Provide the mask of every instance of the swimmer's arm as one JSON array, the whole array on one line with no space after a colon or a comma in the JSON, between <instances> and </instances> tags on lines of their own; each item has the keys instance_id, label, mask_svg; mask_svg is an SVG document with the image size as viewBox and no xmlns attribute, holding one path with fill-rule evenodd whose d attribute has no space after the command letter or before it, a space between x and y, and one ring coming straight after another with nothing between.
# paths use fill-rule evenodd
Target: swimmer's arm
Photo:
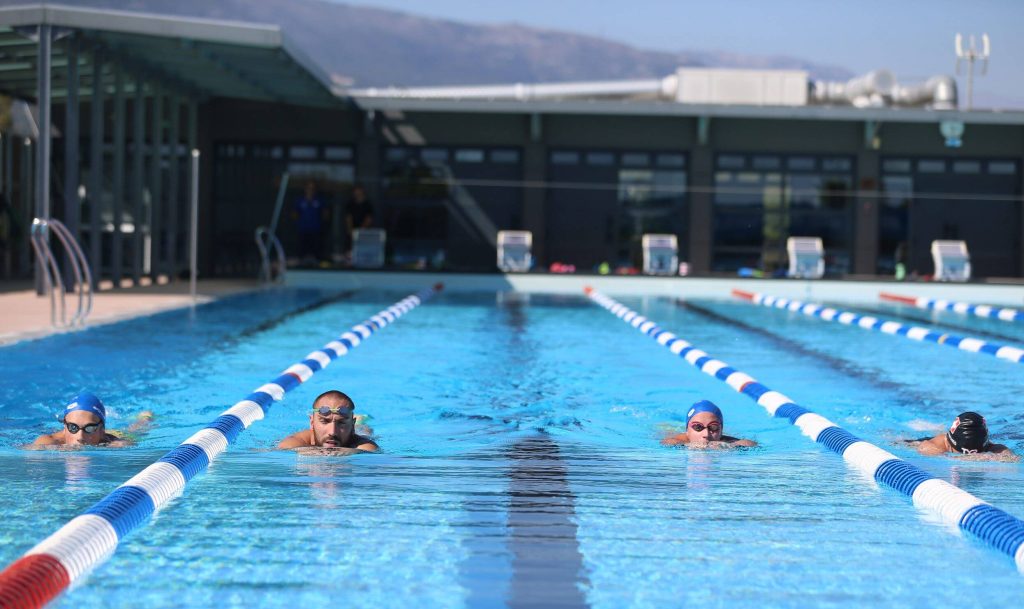
<instances>
[{"instance_id":1,"label":"swimmer's arm","mask_svg":"<svg viewBox=\"0 0 1024 609\"><path fill-rule=\"evenodd\" d=\"M285 438L277 445L276 449L291 449L312 446L309 438L310 430L303 430Z\"/></svg>"},{"instance_id":2,"label":"swimmer's arm","mask_svg":"<svg viewBox=\"0 0 1024 609\"><path fill-rule=\"evenodd\" d=\"M146 432L152 423L154 418L153 412L148 410L140 413L134 422L125 429L126 433L141 433Z\"/></svg>"},{"instance_id":3,"label":"swimmer's arm","mask_svg":"<svg viewBox=\"0 0 1024 609\"><path fill-rule=\"evenodd\" d=\"M359 438L363 441L356 446L356 450L362 452L376 452L379 450L379 446L374 442L367 438Z\"/></svg>"},{"instance_id":4,"label":"swimmer's arm","mask_svg":"<svg viewBox=\"0 0 1024 609\"><path fill-rule=\"evenodd\" d=\"M752 447L757 446L757 442L747 439L738 439L730 443L732 446L741 447Z\"/></svg>"}]
</instances>

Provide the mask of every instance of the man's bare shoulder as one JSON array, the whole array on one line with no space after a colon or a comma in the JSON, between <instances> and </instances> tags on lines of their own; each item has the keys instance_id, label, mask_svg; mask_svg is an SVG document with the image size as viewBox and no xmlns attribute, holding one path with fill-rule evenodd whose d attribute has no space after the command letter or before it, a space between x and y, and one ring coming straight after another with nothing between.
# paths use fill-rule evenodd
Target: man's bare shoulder
<instances>
[{"instance_id":1,"label":"man's bare shoulder","mask_svg":"<svg viewBox=\"0 0 1024 609\"><path fill-rule=\"evenodd\" d=\"M50 434L43 434L36 438L29 446L60 446L64 444L62 436L62 432L57 432Z\"/></svg>"},{"instance_id":2,"label":"man's bare shoulder","mask_svg":"<svg viewBox=\"0 0 1024 609\"><path fill-rule=\"evenodd\" d=\"M303 430L289 436L282 440L277 446L278 449L291 449L303 447L307 447L312 445L311 438L311 430Z\"/></svg>"}]
</instances>

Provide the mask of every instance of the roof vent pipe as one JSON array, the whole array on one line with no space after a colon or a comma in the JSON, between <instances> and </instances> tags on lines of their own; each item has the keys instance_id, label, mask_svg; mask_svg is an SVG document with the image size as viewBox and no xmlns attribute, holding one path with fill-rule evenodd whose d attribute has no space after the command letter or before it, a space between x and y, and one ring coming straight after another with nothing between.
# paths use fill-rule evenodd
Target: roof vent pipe
<instances>
[{"instance_id":1,"label":"roof vent pipe","mask_svg":"<svg viewBox=\"0 0 1024 609\"><path fill-rule=\"evenodd\" d=\"M938 110L955 110L958 106L958 96L955 78L949 76L936 76L929 79L924 83L913 85L897 86L893 91L893 104L903 106L924 106Z\"/></svg>"},{"instance_id":2,"label":"roof vent pipe","mask_svg":"<svg viewBox=\"0 0 1024 609\"><path fill-rule=\"evenodd\" d=\"M814 103L823 104L850 104L857 107L880 106L885 105L886 98L890 97L895 86L895 76L888 70L883 69L873 71L861 76L853 78L844 83L838 82L815 81L811 84L809 97Z\"/></svg>"}]
</instances>

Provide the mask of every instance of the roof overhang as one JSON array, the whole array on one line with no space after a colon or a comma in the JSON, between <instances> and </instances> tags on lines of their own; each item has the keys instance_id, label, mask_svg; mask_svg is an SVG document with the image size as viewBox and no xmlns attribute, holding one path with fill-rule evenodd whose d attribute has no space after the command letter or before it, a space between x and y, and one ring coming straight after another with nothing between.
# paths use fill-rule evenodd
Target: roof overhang
<instances>
[{"instance_id":1,"label":"roof overhang","mask_svg":"<svg viewBox=\"0 0 1024 609\"><path fill-rule=\"evenodd\" d=\"M352 100L361 108L374 111L491 113L506 114L574 114L640 116L730 118L776 120L845 121L863 121L909 123L936 123L948 120L973 124L1024 125L1024 111L986 111L932 110L917 108L863 108L836 106L762 106L686 104L666 101L612 100L502 100L458 99L418 99L405 97L353 96Z\"/></svg>"},{"instance_id":2,"label":"roof overhang","mask_svg":"<svg viewBox=\"0 0 1024 609\"><path fill-rule=\"evenodd\" d=\"M93 80L91 54L94 50L104 55L105 61L122 65L132 81L139 77L150 82L162 82L186 95L203 98L228 97L310 106L338 106L345 103L342 91L325 72L288 41L277 25L257 24L46 4L0 8L0 90L13 96L34 100L36 93L36 59L38 44L24 35L27 28L47 24L55 29L73 31L80 40L79 66L83 93L89 95ZM58 100L66 91L67 44L55 41L52 52L53 97ZM107 70L101 75L104 86L111 87L114 78Z\"/></svg>"}]
</instances>

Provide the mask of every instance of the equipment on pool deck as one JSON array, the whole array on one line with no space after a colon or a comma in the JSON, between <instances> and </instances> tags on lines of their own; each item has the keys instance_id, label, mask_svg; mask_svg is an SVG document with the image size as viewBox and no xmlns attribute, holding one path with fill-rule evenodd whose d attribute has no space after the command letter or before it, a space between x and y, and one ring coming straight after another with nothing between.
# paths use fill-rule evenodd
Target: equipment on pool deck
<instances>
[{"instance_id":1,"label":"equipment on pool deck","mask_svg":"<svg viewBox=\"0 0 1024 609\"><path fill-rule=\"evenodd\" d=\"M649 275L675 275L678 269L678 247L676 234L644 234L642 238L643 264L643 273Z\"/></svg>"},{"instance_id":2,"label":"equipment on pool deck","mask_svg":"<svg viewBox=\"0 0 1024 609\"><path fill-rule=\"evenodd\" d=\"M385 258L386 230L373 228L353 229L353 240L352 263L355 268L380 268L384 266Z\"/></svg>"},{"instance_id":3,"label":"equipment on pool deck","mask_svg":"<svg viewBox=\"0 0 1024 609\"><path fill-rule=\"evenodd\" d=\"M935 268L934 279L938 281L949 281L966 282L971 278L971 269L970 258L965 241L941 240L934 240L930 246Z\"/></svg>"},{"instance_id":4,"label":"equipment on pool deck","mask_svg":"<svg viewBox=\"0 0 1024 609\"><path fill-rule=\"evenodd\" d=\"M516 272L528 272L533 265L532 252L532 231L500 230L497 236L497 267L505 273Z\"/></svg>"},{"instance_id":5,"label":"equipment on pool deck","mask_svg":"<svg viewBox=\"0 0 1024 609\"><path fill-rule=\"evenodd\" d=\"M822 239L818 237L788 237L786 246L789 262L788 276L796 278L819 279L824 275L824 251Z\"/></svg>"}]
</instances>

